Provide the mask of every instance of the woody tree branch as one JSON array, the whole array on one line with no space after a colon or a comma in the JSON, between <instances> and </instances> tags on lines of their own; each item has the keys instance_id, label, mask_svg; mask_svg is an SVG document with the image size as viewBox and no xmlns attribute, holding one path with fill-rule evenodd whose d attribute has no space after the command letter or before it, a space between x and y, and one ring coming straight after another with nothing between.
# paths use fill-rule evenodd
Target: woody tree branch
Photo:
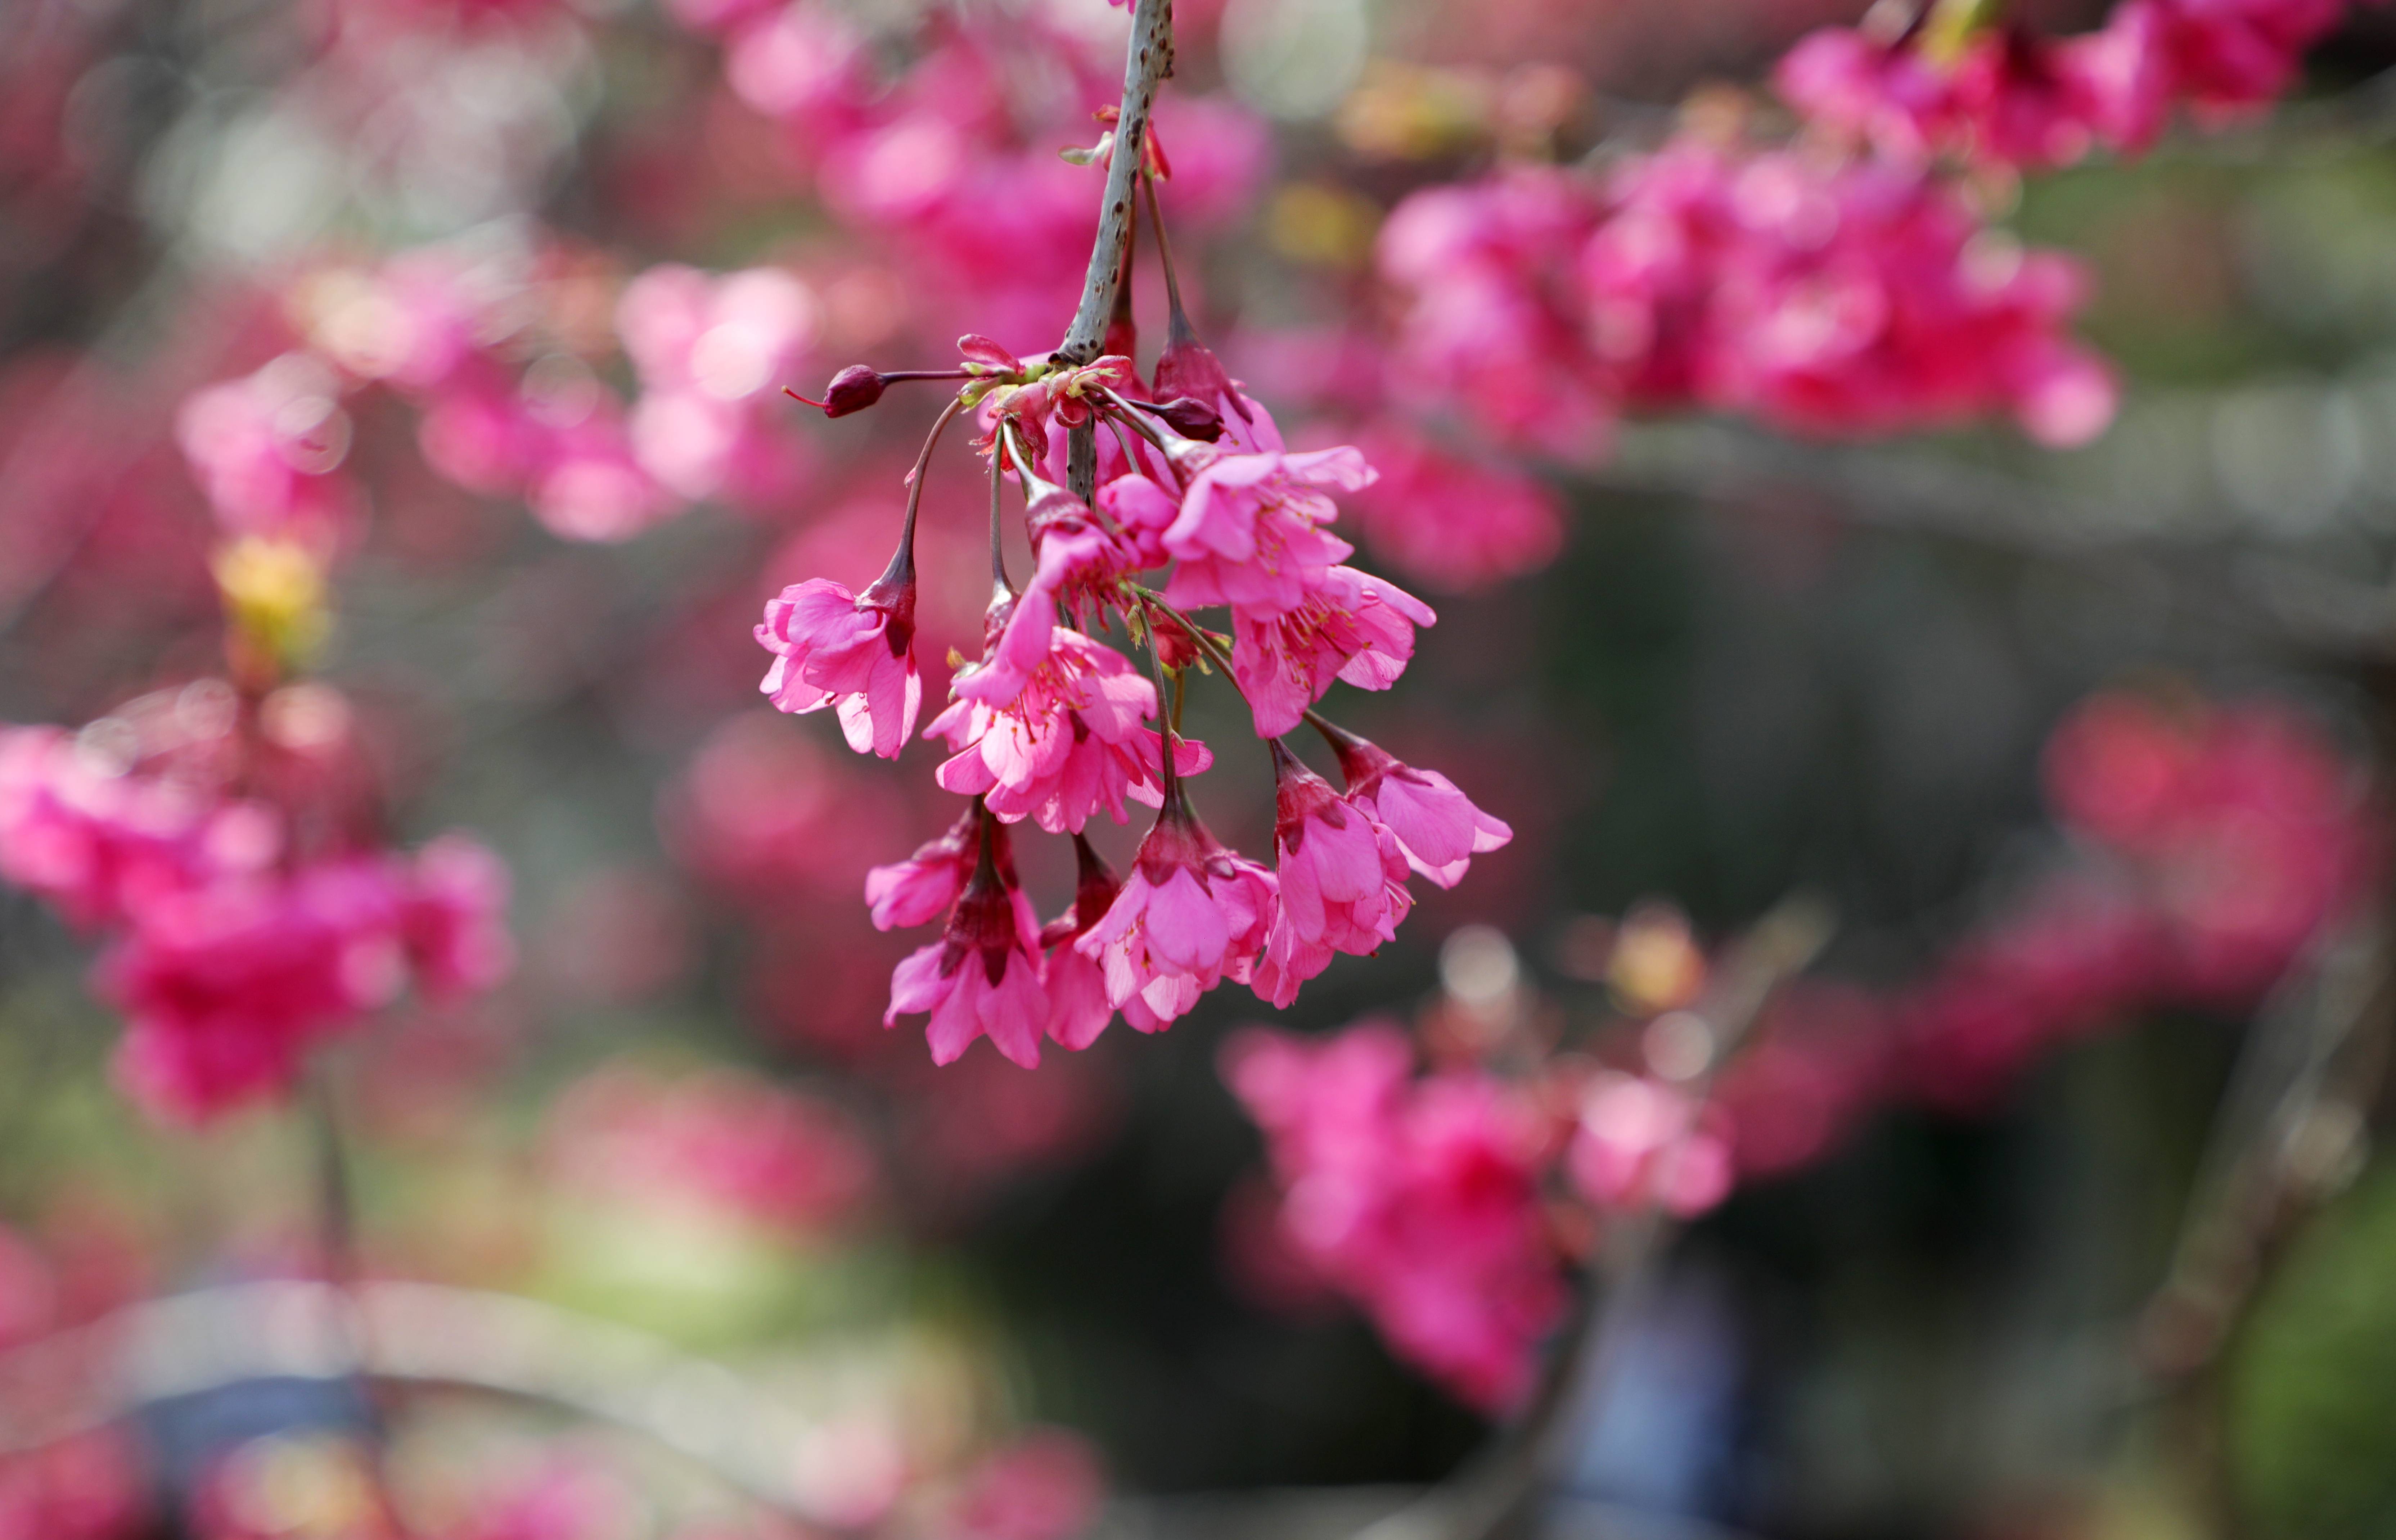
<instances>
[{"instance_id":1,"label":"woody tree branch","mask_svg":"<svg viewBox=\"0 0 2396 1540\"><path fill-rule=\"evenodd\" d=\"M1159 82L1171 74L1174 51L1170 0L1135 0L1123 92L1094 247L1077 312L1054 356L1072 365L1086 364L1098 355L1122 277L1134 219L1135 179L1142 163L1152 105ZM1087 501L1095 495L1095 429L1086 425L1072 430L1069 440L1069 485L1074 495Z\"/></svg>"}]
</instances>

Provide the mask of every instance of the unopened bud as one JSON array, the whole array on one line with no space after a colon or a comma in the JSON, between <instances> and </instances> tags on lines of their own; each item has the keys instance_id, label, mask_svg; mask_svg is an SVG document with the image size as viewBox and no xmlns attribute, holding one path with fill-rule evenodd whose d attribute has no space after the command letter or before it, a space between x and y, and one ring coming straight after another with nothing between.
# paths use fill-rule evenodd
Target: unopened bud
<instances>
[{"instance_id":1,"label":"unopened bud","mask_svg":"<svg viewBox=\"0 0 2396 1540\"><path fill-rule=\"evenodd\" d=\"M793 392L786 392L803 404L819 407L831 418L838 418L873 405L882 396L885 387L885 377L869 365L854 365L840 371L832 378L822 401L811 400Z\"/></svg>"},{"instance_id":2,"label":"unopened bud","mask_svg":"<svg viewBox=\"0 0 2396 1540\"><path fill-rule=\"evenodd\" d=\"M1186 437L1208 443L1218 441L1224 429L1221 416L1216 409L1196 398L1180 396L1153 406L1156 415L1168 425Z\"/></svg>"}]
</instances>

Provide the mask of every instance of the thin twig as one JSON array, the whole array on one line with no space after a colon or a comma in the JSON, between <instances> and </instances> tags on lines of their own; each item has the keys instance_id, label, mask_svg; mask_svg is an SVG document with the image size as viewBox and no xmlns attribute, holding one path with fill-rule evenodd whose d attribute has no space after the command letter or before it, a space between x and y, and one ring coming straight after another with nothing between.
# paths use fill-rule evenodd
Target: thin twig
<instances>
[{"instance_id":1,"label":"thin twig","mask_svg":"<svg viewBox=\"0 0 2396 1540\"><path fill-rule=\"evenodd\" d=\"M1174 51L1170 0L1136 0L1126 56L1124 91L1116 123L1100 217L1079 309L1054 357L1072 365L1086 364L1098 355L1125 273L1135 210L1133 183L1144 161L1149 118L1159 82L1171 73ZM1085 504L1095 498L1097 460L1095 425L1088 422L1068 431L1068 487Z\"/></svg>"}]
</instances>

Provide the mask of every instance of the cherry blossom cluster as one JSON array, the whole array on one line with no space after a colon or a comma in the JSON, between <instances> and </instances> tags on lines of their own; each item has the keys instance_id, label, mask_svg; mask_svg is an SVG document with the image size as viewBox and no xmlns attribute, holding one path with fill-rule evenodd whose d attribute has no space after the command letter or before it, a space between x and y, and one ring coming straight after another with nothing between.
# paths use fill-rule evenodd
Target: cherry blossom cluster
<instances>
[{"instance_id":1,"label":"cherry blossom cluster","mask_svg":"<svg viewBox=\"0 0 2396 1540\"><path fill-rule=\"evenodd\" d=\"M775 125L793 179L906 275L908 306L925 323L949 314L999 338L1053 335L1063 328L1087 261L1097 210L1086 174L1058 155L1058 148L1094 136L1091 113L1111 109L1121 82L1121 46L1058 7L1024 7L1000 16L969 8L943 13L918 35L876 36L859 12L814 0L677 0L669 7L690 29L723 40L725 78L735 95ZM1258 118L1218 97L1176 97L1159 104L1159 131L1177 150L1169 165L1179 219L1195 229L1220 222L1245 207L1265 166L1267 134ZM895 53L906 60L894 76L884 61ZM1027 74L1043 81L1036 94L1021 88Z\"/></svg>"},{"instance_id":2,"label":"cherry blossom cluster","mask_svg":"<svg viewBox=\"0 0 2396 1540\"><path fill-rule=\"evenodd\" d=\"M2043 444L2083 443L2110 420L2116 391L2107 365L2064 333L2086 289L2079 266L2056 253L2025 251L1986 227L1958 186L1893 162L1827 158L1805 147L1763 150L1690 131L1654 153L1619 162L1600 183L1562 170L1524 168L1412 195L1391 215L1377 249L1379 272L1405 299L1395 346L1422 406L1452 408L1503 443L1584 462L1602 453L1610 423L1623 412L1736 411L1801 432L1867 435L2008 414Z\"/></svg>"},{"instance_id":3,"label":"cherry blossom cluster","mask_svg":"<svg viewBox=\"0 0 2396 1540\"><path fill-rule=\"evenodd\" d=\"M1625 918L1598 973L1614 1013L1606 1026L1564 1052L1519 1029L1453 1031L1435 1011L1421 1031L1435 1065L1419 1070L1415 1041L1391 1022L1367 1021L1324 1041L1252 1029L1226 1050L1224 1076L1263 1133L1277 1191L1271 1238L1304 1272L1358 1303L1397 1353L1475 1405L1503 1409L1528 1388L1541 1341L1562 1315L1564 1273L1613 1217L1650 1209L1684 1217L1704 1213L1745 1179L1769 1177L1817 1160L1877 1107L1899 1101L1969 1110L1988 1104L2040 1053L2162 1008L2248 1011L2375 887L2387 856L2377 815L2352 764L2315 724L2283 707L2099 695L2056 731L2045 755L2049 797L2078 854L1990 922L1968 933L1920 980L1884 990L1812 977L1788 983L1709 1083L1696 1078L1711 1045L1701 1002L1713 964L1677 913L1652 906Z\"/></svg>"},{"instance_id":4,"label":"cherry blossom cluster","mask_svg":"<svg viewBox=\"0 0 2396 1540\"><path fill-rule=\"evenodd\" d=\"M328 740L324 687L302 685L246 714L229 685L209 680L145 700L73 733L44 726L0 729L0 877L46 899L80 931L103 937L96 985L128 1021L115 1061L119 1084L156 1115L190 1122L287 1087L312 1046L361 1022L411 987L437 1000L486 989L506 975L512 956L503 922L506 872L482 846L455 834L405 855L319 827L334 815L337 743Z\"/></svg>"},{"instance_id":5,"label":"cherry blossom cluster","mask_svg":"<svg viewBox=\"0 0 2396 1540\"><path fill-rule=\"evenodd\" d=\"M413 406L423 462L448 483L478 495L522 500L552 532L571 539L625 539L701 498L756 508L790 495L805 476L799 442L773 431L760 410L815 340L821 305L809 285L779 267L715 276L672 263L647 270L616 290L604 275L579 271L568 253L434 246L401 253L373 267L323 266L300 274L285 290L300 344L250 374L196 391L180 409L177 436L220 523L230 530L334 548L350 539L366 502L343 471L354 438L357 393L379 385ZM629 407L588 359L616 339L592 335L585 312L613 300L615 330L640 390Z\"/></svg>"},{"instance_id":6,"label":"cherry blossom cluster","mask_svg":"<svg viewBox=\"0 0 2396 1540\"><path fill-rule=\"evenodd\" d=\"M1950 3L1923 6L1909 22L1888 30L1828 28L1803 39L1778 64L1775 86L1811 124L1832 135L1866 142L1880 155L1910 165L1944 155L1976 164L2040 170L2074 165L2098 147L2131 154L2150 147L2182 106L2202 121L2216 122L2267 106L2290 89L2305 51L2327 35L2348 12L2342 0L2122 0L2094 33L2061 38L2047 37L2020 21L1959 29L1950 21L1963 9Z\"/></svg>"},{"instance_id":7,"label":"cherry blossom cluster","mask_svg":"<svg viewBox=\"0 0 2396 1540\"><path fill-rule=\"evenodd\" d=\"M1369 485L1375 473L1354 447L1288 452L1270 414L1236 384L1190 328L1175 295L1172 339L1145 387L1130 357L1111 353L1085 365L1019 358L978 335L962 340L961 389L917 459L897 551L881 578L859 591L824 577L792 585L768 603L755 636L775 658L760 688L784 711L833 710L852 750L894 758L917 727L923 690L915 652L915 512L942 427L971 408L991 477L992 589L981 657L958 668L948 704L925 729L951 750L934 778L971 803L945 834L866 882L874 923L888 930L947 916L942 936L898 964L885 1022L925 1012L935 1059L952 1062L978 1036L1028 1067L1045 1040L1085 1048L1119 1011L1139 1031L1160 1030L1227 978L1284 1005L1338 953L1368 954L1391 937L1411 905L1411 874L1447 887L1511 833L1438 774L1408 766L1312 710L1336 680L1379 691L1397 680L1432 611L1397 587L1347 564L1336 498ZM1274 869L1227 849L1198 820L1184 786L1213 756L1172 724L1163 686L1203 669L1228 674L1271 751L1278 782ZM1017 878L1010 843L1022 823L1075 839L1080 875L1072 910L1043 926ZM1127 801L1160 809L1126 878L1117 879L1083 835L1095 815L1127 821ZM866 408L900 377L857 365L835 376L819 405L832 417ZM1002 562L1001 511L1008 478L1019 491L1034 565L1018 590ZM1074 429L1096 431L1097 495L1085 501L1054 480ZM1280 740L1311 722L1337 756L1345 789L1336 790ZM1147 672L1097 635L1119 627L1151 652ZM1228 609L1230 635L1217 635L1189 615Z\"/></svg>"}]
</instances>

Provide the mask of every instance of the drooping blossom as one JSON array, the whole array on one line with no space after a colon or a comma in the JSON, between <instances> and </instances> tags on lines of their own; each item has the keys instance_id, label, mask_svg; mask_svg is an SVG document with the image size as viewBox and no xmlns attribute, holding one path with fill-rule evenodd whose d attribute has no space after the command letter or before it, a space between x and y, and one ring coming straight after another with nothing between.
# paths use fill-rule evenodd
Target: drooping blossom
<instances>
[{"instance_id":1,"label":"drooping blossom","mask_svg":"<svg viewBox=\"0 0 2396 1540\"><path fill-rule=\"evenodd\" d=\"M1471 856L1500 848L1513 837L1510 826L1474 806L1444 775L1407 765L1357 735L1318 724L1338 758L1350 801L1391 830L1412 868L1441 887L1453 887L1467 871Z\"/></svg>"},{"instance_id":2,"label":"drooping blossom","mask_svg":"<svg viewBox=\"0 0 2396 1540\"><path fill-rule=\"evenodd\" d=\"M1375 473L1352 445L1299 454L1224 455L1211 458L1188 485L1176 520L1163 537L1164 548L1179 562L1165 593L1169 602L1185 609L1227 604L1259 617L1285 614L1302 606L1354 548L1324 529L1338 516L1330 492L1351 492L1371 484Z\"/></svg>"},{"instance_id":3,"label":"drooping blossom","mask_svg":"<svg viewBox=\"0 0 2396 1540\"><path fill-rule=\"evenodd\" d=\"M1155 687L1121 654L1076 631L1057 626L1050 631L1048 655L1017 690L993 685L983 670L964 670L952 686L957 697L925 730L947 739L953 753L935 777L946 790L983 798L992 814L1010 823L1028 817L1051 833L1078 832L1094 814L1104 810L1118 823L1127 822L1126 797L1155 806L1162 801L1162 736L1140 724L1158 713ZM1196 741L1177 738L1177 771L1197 774L1211 764L1211 754Z\"/></svg>"},{"instance_id":4,"label":"drooping blossom","mask_svg":"<svg viewBox=\"0 0 2396 1540\"><path fill-rule=\"evenodd\" d=\"M1280 1009L1291 1004L1302 981L1322 973L1335 952L1367 956L1393 936L1413 903L1405 883L1409 870L1393 834L1307 767L1276 738L1270 743L1276 773L1276 877L1279 901L1255 985L1258 994Z\"/></svg>"},{"instance_id":5,"label":"drooping blossom","mask_svg":"<svg viewBox=\"0 0 2396 1540\"><path fill-rule=\"evenodd\" d=\"M1078 870L1072 909L1043 928L1040 938L1046 951L1046 983L1050 1010L1048 1036L1070 1050L1088 1048L1113 1017L1115 1007L1109 999L1104 971L1097 961L1073 944L1104 918L1121 890L1121 882L1083 835L1073 835Z\"/></svg>"},{"instance_id":6,"label":"drooping blossom","mask_svg":"<svg viewBox=\"0 0 2396 1540\"><path fill-rule=\"evenodd\" d=\"M832 706L851 750L894 759L915 727L923 693L913 652L916 588L911 556L903 547L884 577L859 595L830 578L813 578L786 588L765 605L765 618L755 629L757 643L777 656L759 687L784 712L805 713Z\"/></svg>"},{"instance_id":7,"label":"drooping blossom","mask_svg":"<svg viewBox=\"0 0 2396 1540\"><path fill-rule=\"evenodd\" d=\"M986 1036L1003 1055L1026 1068L1036 1067L1048 1017L1048 1001L1043 986L1039 927L1027 898L1013 878L1012 862L1000 857L1008 835L995 818L983 818L975 871L955 903L941 938L908 956L894 971L885 1026L894 1025L898 1016L928 1012L927 1035L935 1063L949 1064L961 1056L975 1038Z\"/></svg>"},{"instance_id":8,"label":"drooping blossom","mask_svg":"<svg viewBox=\"0 0 2396 1540\"><path fill-rule=\"evenodd\" d=\"M1189 1011L1201 995L1224 979L1248 983L1272 919L1276 883L1271 872L1223 846L1201 824L1176 784L1168 784L1163 809L1135 857L1132 872L1102 919L1073 943L1078 949L1101 964L1109 1001L1137 1030L1156 1031Z\"/></svg>"},{"instance_id":9,"label":"drooping blossom","mask_svg":"<svg viewBox=\"0 0 2396 1540\"><path fill-rule=\"evenodd\" d=\"M1390 688L1413 655L1416 627L1432 625L1436 617L1428 605L1383 579L1345 565L1330 567L1301 606L1273 615L1234 607L1232 672L1250 706L1258 735L1273 738L1298 726L1307 710L1326 693L1335 678L1369 691Z\"/></svg>"},{"instance_id":10,"label":"drooping blossom","mask_svg":"<svg viewBox=\"0 0 2396 1540\"><path fill-rule=\"evenodd\" d=\"M943 834L921 845L907 860L873 867L866 876L865 896L874 927L885 931L925 924L947 911L966 883L978 857L980 803L975 802Z\"/></svg>"},{"instance_id":11,"label":"drooping blossom","mask_svg":"<svg viewBox=\"0 0 2396 1540\"><path fill-rule=\"evenodd\" d=\"M1283 1196L1280 1227L1293 1249L1332 1284L1362 1305L1393 1349L1478 1407L1494 1412L1516 1404L1532 1384L1537 1346L1563 1312L1566 1296L1557 1257L1543 1231L1538 1182L1549 1153L1546 1120L1527 1096L1479 1071L1448 1071L1416 1080L1409 1039L1393 1024L1367 1021L1322 1042L1254 1029L1226 1044L1224 1078L1261 1128Z\"/></svg>"}]
</instances>

